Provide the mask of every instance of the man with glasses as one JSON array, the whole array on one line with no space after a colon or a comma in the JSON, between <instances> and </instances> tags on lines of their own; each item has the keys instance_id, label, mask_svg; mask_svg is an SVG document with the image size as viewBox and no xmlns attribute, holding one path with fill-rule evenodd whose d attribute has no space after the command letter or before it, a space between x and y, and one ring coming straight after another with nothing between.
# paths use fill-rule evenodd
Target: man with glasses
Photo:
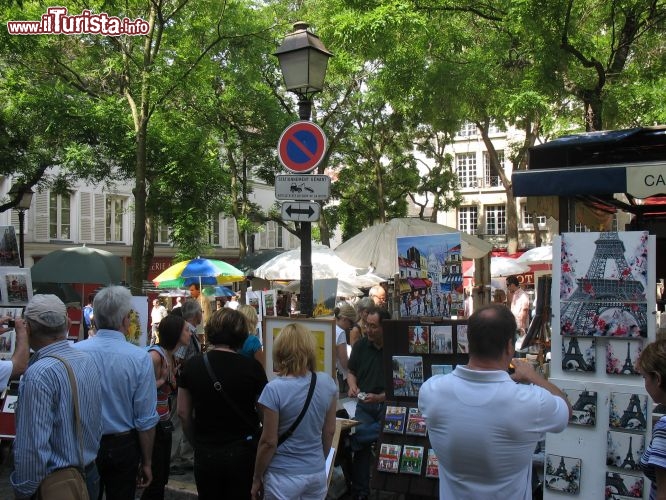
<instances>
[{"instance_id":1,"label":"man with glasses","mask_svg":"<svg viewBox=\"0 0 666 500\"><path fill-rule=\"evenodd\" d=\"M349 397L357 398L358 402L354 419L360 422L350 442L353 453L352 470L352 499L367 499L369 495L370 461L373 443L379 438L380 425L384 413L386 396L384 386L383 345L383 329L382 322L390 318L388 311L384 309L373 307L368 312L366 323L368 336L360 339L354 344L348 364L348 373Z\"/></svg>"},{"instance_id":2,"label":"man with glasses","mask_svg":"<svg viewBox=\"0 0 666 500\"><path fill-rule=\"evenodd\" d=\"M151 358L147 351L127 341L132 312L131 293L126 288L119 286L109 286L97 293L93 303L97 333L88 339L74 344L74 348L89 353L98 368L102 390L102 437L96 461L101 479L100 498L104 491L108 500L134 499L136 488L145 488L152 480L152 452L155 430L158 420L154 370Z\"/></svg>"},{"instance_id":3,"label":"man with glasses","mask_svg":"<svg viewBox=\"0 0 666 500\"><path fill-rule=\"evenodd\" d=\"M386 290L382 286L378 284L370 288L369 292L369 296L373 301L377 307L382 308L387 308L387 297Z\"/></svg>"}]
</instances>

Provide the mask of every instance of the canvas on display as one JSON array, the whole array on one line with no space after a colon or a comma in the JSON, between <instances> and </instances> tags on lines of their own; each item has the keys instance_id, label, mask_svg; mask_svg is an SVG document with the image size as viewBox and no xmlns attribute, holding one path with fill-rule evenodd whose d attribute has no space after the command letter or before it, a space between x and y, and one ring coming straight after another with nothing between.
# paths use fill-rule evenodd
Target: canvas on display
<instances>
[{"instance_id":1,"label":"canvas on display","mask_svg":"<svg viewBox=\"0 0 666 500\"><path fill-rule=\"evenodd\" d=\"M596 343L594 338L568 337L562 338L562 371L596 372Z\"/></svg>"},{"instance_id":2,"label":"canvas on display","mask_svg":"<svg viewBox=\"0 0 666 500\"><path fill-rule=\"evenodd\" d=\"M461 238L459 233L396 237L399 273L401 279L407 286L401 290L400 302L400 317L447 317L456 316L463 307L464 298L462 269Z\"/></svg>"},{"instance_id":3,"label":"canvas on display","mask_svg":"<svg viewBox=\"0 0 666 500\"><path fill-rule=\"evenodd\" d=\"M564 493L577 494L580 490L581 466L582 462L580 458L575 458L549 454L546 454L545 461L545 473L544 484L547 489Z\"/></svg>"},{"instance_id":4,"label":"canvas on display","mask_svg":"<svg viewBox=\"0 0 666 500\"><path fill-rule=\"evenodd\" d=\"M568 423L572 424L586 426L593 426L596 424L597 404L597 393L594 391L570 389L563 388L562 390L565 394L572 407L572 415Z\"/></svg>"},{"instance_id":5,"label":"canvas on display","mask_svg":"<svg viewBox=\"0 0 666 500\"><path fill-rule=\"evenodd\" d=\"M647 300L648 254L648 232L632 232L572 233L562 234L561 256L560 305L560 328L563 335L617 337L646 337L648 328Z\"/></svg>"},{"instance_id":6,"label":"canvas on display","mask_svg":"<svg viewBox=\"0 0 666 500\"><path fill-rule=\"evenodd\" d=\"M648 415L647 407L648 403L648 396L643 394L629 393L611 392L610 399L609 422L609 427L613 429L636 431L646 431L648 423L647 421Z\"/></svg>"},{"instance_id":7,"label":"canvas on display","mask_svg":"<svg viewBox=\"0 0 666 500\"><path fill-rule=\"evenodd\" d=\"M397 397L403 396L406 397L417 397L421 386L424 382L423 373L423 358L420 356L392 356L393 386L393 395Z\"/></svg>"},{"instance_id":8,"label":"canvas on display","mask_svg":"<svg viewBox=\"0 0 666 500\"><path fill-rule=\"evenodd\" d=\"M425 354L429 354L429 338L430 328L429 326L415 325L411 325L408 327L409 345L409 353Z\"/></svg>"},{"instance_id":9,"label":"canvas on display","mask_svg":"<svg viewBox=\"0 0 666 500\"><path fill-rule=\"evenodd\" d=\"M453 354L453 333L451 325L434 325L430 327L431 345L430 350L431 354Z\"/></svg>"}]
</instances>

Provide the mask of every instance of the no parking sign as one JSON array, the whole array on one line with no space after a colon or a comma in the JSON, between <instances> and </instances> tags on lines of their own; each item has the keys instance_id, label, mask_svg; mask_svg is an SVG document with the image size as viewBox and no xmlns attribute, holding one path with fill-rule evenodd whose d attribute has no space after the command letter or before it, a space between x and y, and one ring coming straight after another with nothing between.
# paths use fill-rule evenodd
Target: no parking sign
<instances>
[{"instance_id":1,"label":"no parking sign","mask_svg":"<svg viewBox=\"0 0 666 500\"><path fill-rule=\"evenodd\" d=\"M309 121L298 121L287 127L283 132L278 143L278 156L280 161L287 170L294 173L306 173L311 171L316 168L323 158L325 153L327 144L326 137L322 129L314 123Z\"/></svg>"}]
</instances>

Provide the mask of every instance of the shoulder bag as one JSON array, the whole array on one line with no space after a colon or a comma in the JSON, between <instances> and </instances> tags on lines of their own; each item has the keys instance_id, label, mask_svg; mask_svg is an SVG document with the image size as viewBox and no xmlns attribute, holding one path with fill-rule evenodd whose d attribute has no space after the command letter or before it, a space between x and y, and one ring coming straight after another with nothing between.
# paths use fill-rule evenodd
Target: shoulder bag
<instances>
[{"instance_id":1,"label":"shoulder bag","mask_svg":"<svg viewBox=\"0 0 666 500\"><path fill-rule=\"evenodd\" d=\"M67 370L72 391L72 395L75 415L80 467L66 467L52 472L45 477L40 484L36 496L37 500L90 500L84 475L83 444L82 433L77 386L73 371L69 364L64 358L54 355L50 355L46 357L56 358L64 364Z\"/></svg>"},{"instance_id":2,"label":"shoulder bag","mask_svg":"<svg viewBox=\"0 0 666 500\"><path fill-rule=\"evenodd\" d=\"M251 435L247 436L244 440L251 441L258 437L260 433L260 426L253 424L248 418L246 414L242 412L238 406L225 392L222 387L222 385L216 376L211 366L207 354L209 353L203 353L203 361L209 376L213 382L213 388L223 399L236 414L240 417L242 421L246 423L249 429L251 429Z\"/></svg>"}]
</instances>

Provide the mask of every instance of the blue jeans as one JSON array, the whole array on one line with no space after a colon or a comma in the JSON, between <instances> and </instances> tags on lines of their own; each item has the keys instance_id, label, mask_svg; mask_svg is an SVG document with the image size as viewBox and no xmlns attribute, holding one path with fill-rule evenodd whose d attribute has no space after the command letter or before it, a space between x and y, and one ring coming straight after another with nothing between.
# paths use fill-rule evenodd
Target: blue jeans
<instances>
[{"instance_id":1,"label":"blue jeans","mask_svg":"<svg viewBox=\"0 0 666 500\"><path fill-rule=\"evenodd\" d=\"M385 406L383 403L364 403L359 401L357 405L354 419L360 422L350 440L351 447L353 452L352 469L352 495L361 496L369 496L370 492L369 484L370 478L371 446L378 439L381 422L384 414Z\"/></svg>"},{"instance_id":2,"label":"blue jeans","mask_svg":"<svg viewBox=\"0 0 666 500\"><path fill-rule=\"evenodd\" d=\"M97 469L95 461L94 461L85 468L85 473L86 485L90 499L93 500L97 499L99 494L100 484L100 478L99 473Z\"/></svg>"}]
</instances>

